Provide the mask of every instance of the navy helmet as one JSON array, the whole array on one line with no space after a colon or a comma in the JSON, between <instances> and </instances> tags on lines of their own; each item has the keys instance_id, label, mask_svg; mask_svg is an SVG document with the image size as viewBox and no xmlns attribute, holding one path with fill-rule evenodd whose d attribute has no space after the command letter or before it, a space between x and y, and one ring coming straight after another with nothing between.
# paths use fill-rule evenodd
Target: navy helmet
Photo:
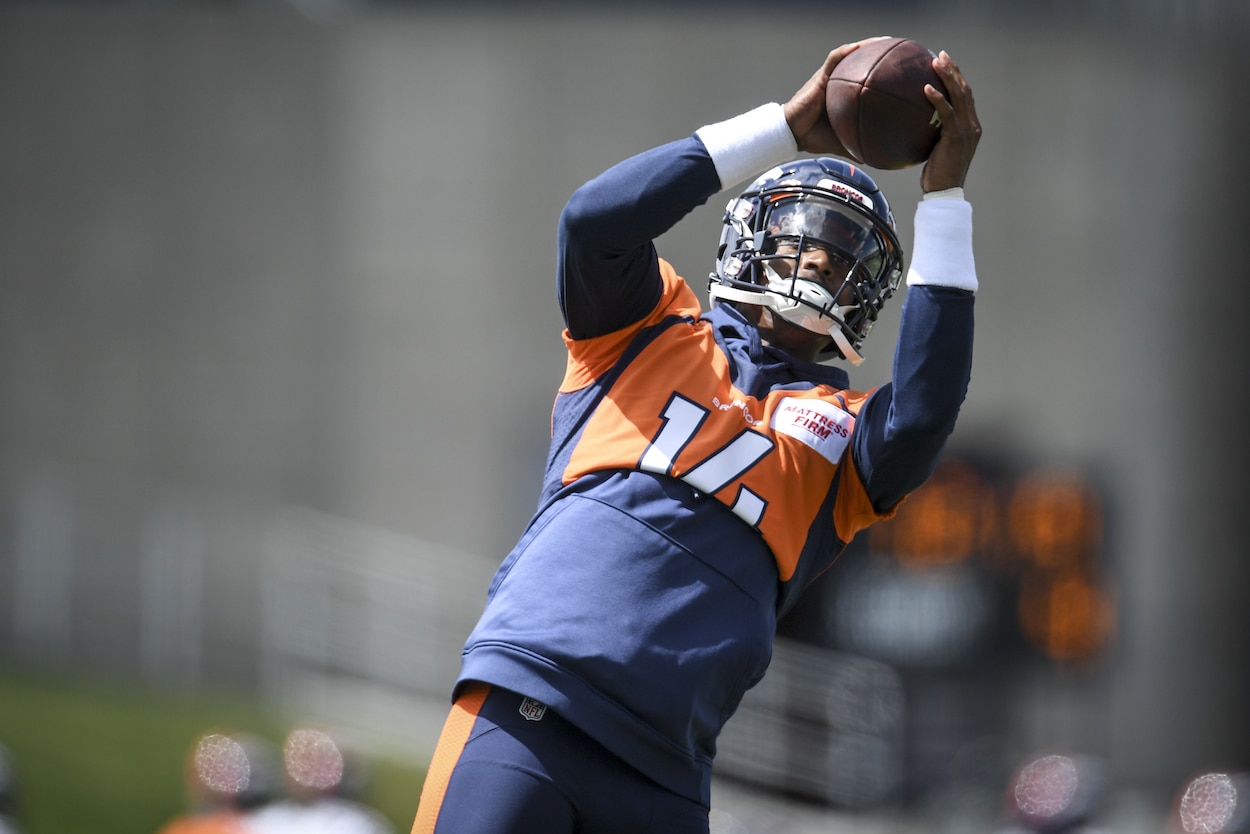
<instances>
[{"instance_id":1,"label":"navy helmet","mask_svg":"<svg viewBox=\"0 0 1250 834\"><path fill-rule=\"evenodd\" d=\"M897 289L903 273L904 254L896 235L893 215L886 199L872 178L861 169L840 159L826 157L796 160L766 172L727 205L715 270L710 276L709 294L713 304L723 301L767 306L790 322L811 331L832 336L830 349L856 365L863 360L859 349L885 303ZM845 270L832 284L799 278L798 259L806 247L820 246L840 262Z\"/></svg>"}]
</instances>

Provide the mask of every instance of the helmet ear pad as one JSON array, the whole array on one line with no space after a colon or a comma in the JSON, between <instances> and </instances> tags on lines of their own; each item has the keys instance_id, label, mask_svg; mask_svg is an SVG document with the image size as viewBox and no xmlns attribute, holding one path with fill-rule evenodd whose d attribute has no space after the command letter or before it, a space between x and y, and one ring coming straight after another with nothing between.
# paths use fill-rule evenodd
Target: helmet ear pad
<instances>
[{"instance_id":1,"label":"helmet ear pad","mask_svg":"<svg viewBox=\"0 0 1250 834\"><path fill-rule=\"evenodd\" d=\"M874 181L863 171L841 160L825 158L799 160L766 172L726 206L715 271L709 276L709 293L713 304L730 300L741 311L754 304L768 308L791 323L834 339L826 354L839 355L857 364L863 359L858 350L886 300L891 297L901 281L904 254L895 233L892 211ZM848 266L840 287L799 277L798 252L810 243L830 253L831 258ZM787 253L778 248L783 241L796 245Z\"/></svg>"}]
</instances>

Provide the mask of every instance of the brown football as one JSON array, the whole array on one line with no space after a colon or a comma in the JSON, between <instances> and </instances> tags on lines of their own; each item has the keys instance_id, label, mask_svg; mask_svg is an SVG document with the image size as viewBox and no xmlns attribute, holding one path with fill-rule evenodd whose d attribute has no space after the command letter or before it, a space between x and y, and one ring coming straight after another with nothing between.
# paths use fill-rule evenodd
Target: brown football
<instances>
[{"instance_id":1,"label":"brown football","mask_svg":"<svg viewBox=\"0 0 1250 834\"><path fill-rule=\"evenodd\" d=\"M940 91L946 91L932 64L936 54L912 38L892 38L873 40L863 44L835 67L826 90L827 111L830 123L852 159L866 166L888 170L905 168L926 161L938 139L940 126L937 112L924 95L925 84L931 84Z\"/></svg>"}]
</instances>

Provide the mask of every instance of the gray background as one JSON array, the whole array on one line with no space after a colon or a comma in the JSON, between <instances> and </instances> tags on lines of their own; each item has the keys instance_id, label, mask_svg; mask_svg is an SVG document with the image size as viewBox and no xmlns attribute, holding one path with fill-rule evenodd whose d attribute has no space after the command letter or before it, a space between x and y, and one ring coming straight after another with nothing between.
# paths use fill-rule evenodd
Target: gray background
<instances>
[{"instance_id":1,"label":"gray background","mask_svg":"<svg viewBox=\"0 0 1250 834\"><path fill-rule=\"evenodd\" d=\"M1250 575L1244 538L1244 247L1247 115L1243 57L1250 14L1238 3L795 4L757 12L743 4L655 7L289 4L0 5L0 664L31 664L168 686L266 691L260 636L281 631L259 576L275 519L306 511L434 554L468 585L435 649L446 661L424 686L442 692L490 571L511 546L534 504L552 394L564 369L553 283L555 218L575 186L620 158L794 91L836 44L879 33L906 35L951 52L971 80L986 133L969 181L981 288L973 384L954 445L1000 452L1031 465L1072 464L1099 474L1112 504L1109 553L1120 616L1114 652L1097 666L1054 670L1021 687L1010 707L1021 748L1083 744L1110 761L1116 780L1164 796L1200 767L1246 762ZM661 241L661 251L702 295L725 199L718 196ZM862 390L887 379L897 306L867 342L868 359L851 377ZM919 171L880 174L908 244ZM152 590L165 551L196 553L174 583L186 606ZM166 622L178 624L165 644L149 633Z\"/></svg>"}]
</instances>

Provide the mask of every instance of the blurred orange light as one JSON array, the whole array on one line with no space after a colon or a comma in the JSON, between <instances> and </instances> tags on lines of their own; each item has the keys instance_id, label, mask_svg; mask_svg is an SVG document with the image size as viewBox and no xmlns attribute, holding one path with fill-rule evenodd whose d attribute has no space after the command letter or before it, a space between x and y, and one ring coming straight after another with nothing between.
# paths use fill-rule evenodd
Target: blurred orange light
<instances>
[{"instance_id":1,"label":"blurred orange light","mask_svg":"<svg viewBox=\"0 0 1250 834\"><path fill-rule=\"evenodd\" d=\"M1040 575L1022 583L1019 604L1020 624L1027 639L1051 658L1058 660L1077 660L1089 657L1107 644L1113 630L1114 605L1109 595L1086 576L1075 570L1056 575Z\"/></svg>"},{"instance_id":2,"label":"blurred orange light","mask_svg":"<svg viewBox=\"0 0 1250 834\"><path fill-rule=\"evenodd\" d=\"M1084 565L1094 558L1102 540L1102 512L1099 502L1087 481L1075 472L1050 472L1031 475L1021 480L1012 494L1007 509L1007 530L1012 547L1020 557L1040 568L1054 569Z\"/></svg>"},{"instance_id":3,"label":"blurred orange light","mask_svg":"<svg viewBox=\"0 0 1250 834\"><path fill-rule=\"evenodd\" d=\"M912 567L946 565L974 558L979 550L996 535L999 509L995 491L971 465L958 459L947 459L941 463L927 482L910 496L893 519L872 529L870 543L875 551L890 554L902 565Z\"/></svg>"}]
</instances>

